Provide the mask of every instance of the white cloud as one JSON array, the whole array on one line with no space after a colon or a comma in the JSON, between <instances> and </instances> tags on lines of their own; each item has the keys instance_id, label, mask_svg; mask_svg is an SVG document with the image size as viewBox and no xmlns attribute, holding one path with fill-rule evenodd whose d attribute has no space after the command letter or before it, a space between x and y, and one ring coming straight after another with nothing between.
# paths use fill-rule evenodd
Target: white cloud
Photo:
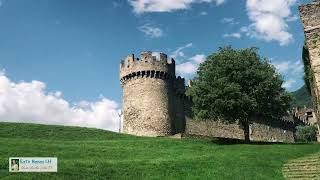
<instances>
[{"instance_id":1,"label":"white cloud","mask_svg":"<svg viewBox=\"0 0 320 180\"><path fill-rule=\"evenodd\" d=\"M289 44L293 39L292 35L288 31L288 27L286 19L292 17L290 8L298 1L296 0L247 0L246 4L247 12L249 19L253 22L248 26L242 28L242 32L245 32L248 36L264 40L268 42L271 41L278 41L281 46Z\"/></svg>"},{"instance_id":2,"label":"white cloud","mask_svg":"<svg viewBox=\"0 0 320 180\"><path fill-rule=\"evenodd\" d=\"M117 113L118 107L117 103L101 96L100 101L92 102L82 101L74 105L71 105L60 96L63 94L59 91L55 92L46 92L46 84L40 81L22 82L17 83L10 80L3 71L0 71L0 121L15 122L23 122L47 124L67 125L87 127L92 127L110 130L114 131L118 130L119 117Z\"/></svg>"},{"instance_id":3,"label":"white cloud","mask_svg":"<svg viewBox=\"0 0 320 180\"><path fill-rule=\"evenodd\" d=\"M291 16L287 18L286 19L287 22L290 22L295 21L299 19L299 16L298 15L295 15Z\"/></svg>"},{"instance_id":4,"label":"white cloud","mask_svg":"<svg viewBox=\"0 0 320 180\"><path fill-rule=\"evenodd\" d=\"M292 79L291 79L287 80L287 81L283 83L282 87L288 89L289 89L294 85L292 84L296 83L296 80Z\"/></svg>"},{"instance_id":5,"label":"white cloud","mask_svg":"<svg viewBox=\"0 0 320 180\"><path fill-rule=\"evenodd\" d=\"M277 70L281 73L283 73L289 70L289 62L278 62L280 63L275 63L273 64Z\"/></svg>"},{"instance_id":6,"label":"white cloud","mask_svg":"<svg viewBox=\"0 0 320 180\"><path fill-rule=\"evenodd\" d=\"M216 4L216 5L220 5L226 2L226 0L215 0ZM206 1L206 0L202 0L205 1ZM208 1L210 0L207 0Z\"/></svg>"},{"instance_id":7,"label":"white cloud","mask_svg":"<svg viewBox=\"0 0 320 180\"><path fill-rule=\"evenodd\" d=\"M181 64L180 64L176 66L176 69L179 74L192 74L196 72L198 67L198 64L195 64L190 62L186 62Z\"/></svg>"},{"instance_id":8,"label":"white cloud","mask_svg":"<svg viewBox=\"0 0 320 180\"><path fill-rule=\"evenodd\" d=\"M188 49L186 48L190 48L194 45L191 43L189 43L179 47L174 51L172 53L170 56L171 57L175 59L176 59L177 64L176 69L178 75L182 76L186 75L190 75L194 74L197 70L199 66L199 64L205 61L206 57L206 55L202 54L196 54L193 56L191 56L185 55L184 50Z\"/></svg>"},{"instance_id":9,"label":"white cloud","mask_svg":"<svg viewBox=\"0 0 320 180\"><path fill-rule=\"evenodd\" d=\"M270 58L271 60L271 62L277 70L284 78L286 80L284 84L282 86L288 90L294 90L300 86L302 82L302 78L301 77L303 76L304 72L303 70L304 66L301 60L293 61L276 61L272 58Z\"/></svg>"},{"instance_id":10,"label":"white cloud","mask_svg":"<svg viewBox=\"0 0 320 180\"><path fill-rule=\"evenodd\" d=\"M195 62L195 63L199 64L205 61L206 60L206 56L203 54L198 54L194 56L189 59Z\"/></svg>"},{"instance_id":11,"label":"white cloud","mask_svg":"<svg viewBox=\"0 0 320 180\"><path fill-rule=\"evenodd\" d=\"M184 57L184 52L181 50L185 50L184 49L192 47L194 45L191 43L189 43L176 49L170 56L171 57L175 59L175 58L180 57Z\"/></svg>"},{"instance_id":12,"label":"white cloud","mask_svg":"<svg viewBox=\"0 0 320 180\"><path fill-rule=\"evenodd\" d=\"M301 73L303 70L303 65L300 60L296 61L286 61L276 62L272 62L272 63L279 72L283 74L293 73L297 74L295 73Z\"/></svg>"},{"instance_id":13,"label":"white cloud","mask_svg":"<svg viewBox=\"0 0 320 180\"><path fill-rule=\"evenodd\" d=\"M227 34L229 33L225 34L224 33L223 37L228 38L233 38L240 39L241 38L241 34L239 33L233 33Z\"/></svg>"},{"instance_id":14,"label":"white cloud","mask_svg":"<svg viewBox=\"0 0 320 180\"><path fill-rule=\"evenodd\" d=\"M233 25L239 24L240 23L233 18L223 18L221 21L221 23Z\"/></svg>"},{"instance_id":15,"label":"white cloud","mask_svg":"<svg viewBox=\"0 0 320 180\"><path fill-rule=\"evenodd\" d=\"M116 0L112 2L114 8L117 8L122 6L123 5L123 1L120 0Z\"/></svg>"},{"instance_id":16,"label":"white cloud","mask_svg":"<svg viewBox=\"0 0 320 180\"><path fill-rule=\"evenodd\" d=\"M205 61L206 57L204 54L197 54L188 59L190 60L189 61L179 64L176 67L177 73L181 75L188 75L196 73L197 70L199 66L199 64Z\"/></svg>"},{"instance_id":17,"label":"white cloud","mask_svg":"<svg viewBox=\"0 0 320 180\"><path fill-rule=\"evenodd\" d=\"M205 11L203 11L199 14L203 16L207 15L209 14Z\"/></svg>"},{"instance_id":18,"label":"white cloud","mask_svg":"<svg viewBox=\"0 0 320 180\"><path fill-rule=\"evenodd\" d=\"M191 4L196 3L215 3L216 5L220 5L224 3L226 0L128 0L128 1L133 8L134 12L138 14L142 13L153 12L171 12L177 10L181 10L190 8Z\"/></svg>"},{"instance_id":19,"label":"white cloud","mask_svg":"<svg viewBox=\"0 0 320 180\"><path fill-rule=\"evenodd\" d=\"M145 24L145 25L139 27L138 29L144 33L147 37L154 38L158 38L163 36L163 32L162 29L161 29L157 27L150 26L149 24Z\"/></svg>"}]
</instances>

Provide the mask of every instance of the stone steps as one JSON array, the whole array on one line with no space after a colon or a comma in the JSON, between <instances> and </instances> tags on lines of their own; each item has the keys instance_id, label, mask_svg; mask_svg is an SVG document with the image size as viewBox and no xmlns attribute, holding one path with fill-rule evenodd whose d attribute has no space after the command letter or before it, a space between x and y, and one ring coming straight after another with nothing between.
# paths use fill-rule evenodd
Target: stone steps
<instances>
[{"instance_id":1,"label":"stone steps","mask_svg":"<svg viewBox=\"0 0 320 180\"><path fill-rule=\"evenodd\" d=\"M312 172L316 172L317 170L317 168L311 167L309 168L284 168L283 167L282 172L296 172L294 173L299 172L307 172L305 173Z\"/></svg>"},{"instance_id":2,"label":"stone steps","mask_svg":"<svg viewBox=\"0 0 320 180\"><path fill-rule=\"evenodd\" d=\"M320 166L319 164L313 163L306 163L305 165L301 164L293 164L289 166L283 166L284 169L289 169L287 168L292 169L306 169L315 168L319 168Z\"/></svg>"},{"instance_id":3,"label":"stone steps","mask_svg":"<svg viewBox=\"0 0 320 180\"><path fill-rule=\"evenodd\" d=\"M290 180L320 180L320 151L319 153L313 154L312 155L293 160L291 160L283 166L282 171L283 176L287 179Z\"/></svg>"},{"instance_id":4,"label":"stone steps","mask_svg":"<svg viewBox=\"0 0 320 180\"><path fill-rule=\"evenodd\" d=\"M313 161L309 162L308 161L304 162L289 162L290 166L315 166L320 165L319 162Z\"/></svg>"},{"instance_id":5,"label":"stone steps","mask_svg":"<svg viewBox=\"0 0 320 180\"><path fill-rule=\"evenodd\" d=\"M309 157L305 159L292 160L288 162L301 162L310 161L311 162L318 161L320 158L315 156L311 156L313 157Z\"/></svg>"},{"instance_id":6,"label":"stone steps","mask_svg":"<svg viewBox=\"0 0 320 180\"><path fill-rule=\"evenodd\" d=\"M316 156L313 155L312 157L308 157L304 159L302 159L290 160L289 163L294 162L298 163L301 162L318 162L320 159L320 157Z\"/></svg>"},{"instance_id":7,"label":"stone steps","mask_svg":"<svg viewBox=\"0 0 320 180\"><path fill-rule=\"evenodd\" d=\"M300 175L289 175L284 177L286 178L284 179L293 180L319 180L319 176L315 175L310 176Z\"/></svg>"},{"instance_id":8,"label":"stone steps","mask_svg":"<svg viewBox=\"0 0 320 180\"><path fill-rule=\"evenodd\" d=\"M293 171L288 174L292 175L318 175L318 172L314 170L315 171Z\"/></svg>"}]
</instances>

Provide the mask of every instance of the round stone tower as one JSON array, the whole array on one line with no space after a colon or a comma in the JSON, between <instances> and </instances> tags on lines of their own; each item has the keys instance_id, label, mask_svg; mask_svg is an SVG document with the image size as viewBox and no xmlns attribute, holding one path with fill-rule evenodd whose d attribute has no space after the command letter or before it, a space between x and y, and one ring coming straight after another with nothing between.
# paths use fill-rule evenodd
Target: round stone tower
<instances>
[{"instance_id":1,"label":"round stone tower","mask_svg":"<svg viewBox=\"0 0 320 180\"><path fill-rule=\"evenodd\" d=\"M132 55L127 56L126 59L121 62L120 69L120 79L123 90L123 108L124 122L123 129L125 133L143 136L163 136L173 134L174 106L174 96L173 91L175 79L175 62L172 58L169 62L166 55L162 53L158 56L153 56L151 52L142 52L140 59L136 58Z\"/></svg>"}]
</instances>

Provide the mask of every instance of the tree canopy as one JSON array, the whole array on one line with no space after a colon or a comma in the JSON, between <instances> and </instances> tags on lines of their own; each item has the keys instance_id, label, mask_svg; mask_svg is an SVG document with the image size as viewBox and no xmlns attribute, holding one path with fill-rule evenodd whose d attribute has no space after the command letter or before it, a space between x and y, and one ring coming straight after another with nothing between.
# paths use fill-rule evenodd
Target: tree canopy
<instances>
[{"instance_id":1,"label":"tree canopy","mask_svg":"<svg viewBox=\"0 0 320 180\"><path fill-rule=\"evenodd\" d=\"M208 56L207 60L200 65L192 87L189 88L187 93L192 97L193 103L193 112L196 119L209 120L221 120L229 122L239 122L243 127L246 135L249 128L249 124L253 121L256 116L261 116L267 119L280 119L285 115L290 107L291 96L282 86L283 82L283 78L276 70L274 66L269 63L267 59L259 56L257 48L250 48L235 50L229 46L218 49L218 52Z\"/></svg>"}]
</instances>

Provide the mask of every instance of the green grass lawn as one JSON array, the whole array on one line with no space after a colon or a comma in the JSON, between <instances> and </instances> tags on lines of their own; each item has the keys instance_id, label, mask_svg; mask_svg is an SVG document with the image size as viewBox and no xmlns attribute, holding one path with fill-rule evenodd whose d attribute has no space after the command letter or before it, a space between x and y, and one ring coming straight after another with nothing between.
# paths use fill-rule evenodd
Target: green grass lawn
<instances>
[{"instance_id":1,"label":"green grass lawn","mask_svg":"<svg viewBox=\"0 0 320 180\"><path fill-rule=\"evenodd\" d=\"M320 144L255 144L251 145L237 144L226 144L222 145L214 141L193 139L181 139L136 137L132 136L119 134L101 130L85 128L26 124L10 123L0 123L0 178L9 179L110 179L247 179L283 179L281 172L281 166L289 160L320 151ZM8 157L58 157L58 173L8 173Z\"/></svg>"}]
</instances>

